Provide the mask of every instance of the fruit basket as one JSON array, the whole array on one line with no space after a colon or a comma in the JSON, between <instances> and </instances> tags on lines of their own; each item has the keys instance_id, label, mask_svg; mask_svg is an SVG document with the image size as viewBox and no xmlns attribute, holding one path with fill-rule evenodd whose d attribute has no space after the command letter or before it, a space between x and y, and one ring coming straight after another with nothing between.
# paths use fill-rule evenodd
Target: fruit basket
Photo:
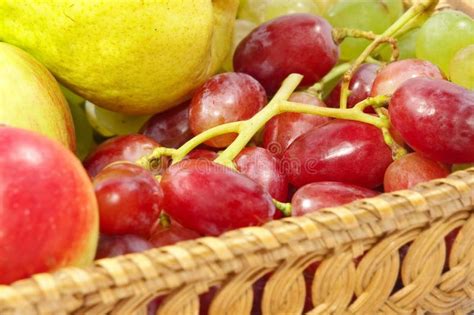
<instances>
[{"instance_id":1,"label":"fruit basket","mask_svg":"<svg viewBox=\"0 0 474 315\"><path fill-rule=\"evenodd\" d=\"M88 268L68 267L49 273L37 274L28 279L18 281L8 286L0 284L0 314L197 314L201 313L220 314L467 314L474 310L474 167L452 173L447 177L423 183L411 188L360 200L341 206L323 209L315 213L272 221L262 226L242 228L225 233L218 237L204 237L142 252L99 260ZM474 7L469 0L440 1L439 8L453 7L474 15Z\"/></svg>"}]
</instances>

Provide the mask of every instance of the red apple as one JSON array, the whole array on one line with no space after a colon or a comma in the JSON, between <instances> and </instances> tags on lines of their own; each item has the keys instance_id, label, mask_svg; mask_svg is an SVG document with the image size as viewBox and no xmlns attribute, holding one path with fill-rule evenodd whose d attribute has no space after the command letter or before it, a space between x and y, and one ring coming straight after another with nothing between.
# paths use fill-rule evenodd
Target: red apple
<instances>
[{"instance_id":1,"label":"red apple","mask_svg":"<svg viewBox=\"0 0 474 315\"><path fill-rule=\"evenodd\" d=\"M90 264L94 257L98 239L98 215L97 204L90 180L78 159L68 150L60 144L41 135L26 130L8 127L0 127L0 284L7 284L40 272L48 272L66 266L84 266Z\"/></svg>"}]
</instances>

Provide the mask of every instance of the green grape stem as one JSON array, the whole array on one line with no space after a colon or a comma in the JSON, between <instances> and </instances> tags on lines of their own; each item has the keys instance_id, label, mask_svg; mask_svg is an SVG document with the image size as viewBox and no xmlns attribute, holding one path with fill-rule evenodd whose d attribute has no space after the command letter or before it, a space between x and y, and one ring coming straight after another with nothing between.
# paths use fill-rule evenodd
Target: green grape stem
<instances>
[{"instance_id":1,"label":"green grape stem","mask_svg":"<svg viewBox=\"0 0 474 315\"><path fill-rule=\"evenodd\" d=\"M312 86L306 89L306 93L307 92L316 96L321 99L326 95L323 95L323 94L326 87L335 80L339 78L351 67L350 63L343 63L341 64L336 66L319 81Z\"/></svg>"},{"instance_id":2,"label":"green grape stem","mask_svg":"<svg viewBox=\"0 0 474 315\"><path fill-rule=\"evenodd\" d=\"M284 203L279 201L275 199L273 199L273 202L277 210L281 211L284 216L287 217L291 216L292 210L291 203Z\"/></svg>"},{"instance_id":3,"label":"green grape stem","mask_svg":"<svg viewBox=\"0 0 474 315\"><path fill-rule=\"evenodd\" d=\"M340 108L345 109L347 106L347 101L349 94L349 84L353 74L358 67L370 56L370 54L388 38L394 37L395 35L399 35L400 31L407 29L406 25L414 23L418 18L423 17L423 14L432 9L438 4L439 0L421 0L411 7L396 21L386 30L381 34L376 36L374 40L369 45L353 63L351 68L344 74L342 83L341 84L341 91Z\"/></svg>"}]
</instances>

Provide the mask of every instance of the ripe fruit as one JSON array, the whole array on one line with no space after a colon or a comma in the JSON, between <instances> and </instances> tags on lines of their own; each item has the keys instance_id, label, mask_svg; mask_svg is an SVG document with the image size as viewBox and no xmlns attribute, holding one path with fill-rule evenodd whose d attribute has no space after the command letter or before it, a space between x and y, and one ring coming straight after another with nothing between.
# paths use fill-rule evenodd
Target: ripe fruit
<instances>
[{"instance_id":1,"label":"ripe fruit","mask_svg":"<svg viewBox=\"0 0 474 315\"><path fill-rule=\"evenodd\" d=\"M147 250L153 248L152 244L145 239L136 235L111 235L101 234L99 239L99 243L95 259L109 258L136 252L142 252Z\"/></svg>"},{"instance_id":2,"label":"ripe fruit","mask_svg":"<svg viewBox=\"0 0 474 315\"><path fill-rule=\"evenodd\" d=\"M391 151L384 141L380 130L372 125L348 120L336 120L324 125L313 129L295 140L284 153L282 160L282 167L286 171L290 183L297 187L313 182L324 181L335 181L348 183L369 188L374 188L382 184L384 172L392 160Z\"/></svg>"},{"instance_id":3,"label":"ripe fruit","mask_svg":"<svg viewBox=\"0 0 474 315\"><path fill-rule=\"evenodd\" d=\"M304 76L301 86L309 86L317 81L330 71L337 62L339 53L338 48L331 35L332 27L327 21L320 17L309 14L293 14L277 18L261 25L241 41L234 54L234 71L248 73L255 78L262 84L269 95L274 94L286 77L292 73L298 73Z\"/></svg>"},{"instance_id":4,"label":"ripe fruit","mask_svg":"<svg viewBox=\"0 0 474 315\"><path fill-rule=\"evenodd\" d=\"M102 143L93 151L89 155L84 161L84 166L91 177L95 177L104 167L114 162L121 161L128 161L134 163L140 158L152 152L156 148L160 146L159 144L152 139L146 136L137 134L130 134L132 135L118 136L110 139Z\"/></svg>"},{"instance_id":5,"label":"ripe fruit","mask_svg":"<svg viewBox=\"0 0 474 315\"><path fill-rule=\"evenodd\" d=\"M329 118L310 114L290 113L282 113L272 118L265 126L263 133L263 146L272 153L280 158L282 154L295 139L313 128L331 121ZM304 103L322 107L327 107L324 103L315 96L304 92L295 92L290 96L289 101Z\"/></svg>"},{"instance_id":6,"label":"ripe fruit","mask_svg":"<svg viewBox=\"0 0 474 315\"><path fill-rule=\"evenodd\" d=\"M351 79L349 84L349 88L350 92L347 102L347 107L350 108L369 97L372 86L380 66L375 64L363 64L358 67ZM338 83L325 100L325 103L330 107L338 108L340 104L341 83Z\"/></svg>"},{"instance_id":7,"label":"ripe fruit","mask_svg":"<svg viewBox=\"0 0 474 315\"><path fill-rule=\"evenodd\" d=\"M362 187L340 182L318 182L309 184L299 188L292 198L291 202L292 208L292 216L300 216L317 211L323 208L342 205L353 201L359 199L371 197L378 195L378 192Z\"/></svg>"},{"instance_id":8,"label":"ripe fruit","mask_svg":"<svg viewBox=\"0 0 474 315\"><path fill-rule=\"evenodd\" d=\"M474 44L466 47L458 51L450 61L449 72L449 77L451 81L468 89L474 90Z\"/></svg>"},{"instance_id":9,"label":"ripe fruit","mask_svg":"<svg viewBox=\"0 0 474 315\"><path fill-rule=\"evenodd\" d=\"M163 192L159 184L150 172L134 164L127 162L118 162L108 166L96 175L93 181L94 189L97 199L99 207L100 219L100 232L108 234L135 234L144 237L148 237L161 212L161 205L163 197Z\"/></svg>"},{"instance_id":10,"label":"ripe fruit","mask_svg":"<svg viewBox=\"0 0 474 315\"><path fill-rule=\"evenodd\" d=\"M68 105L56 81L46 68L25 52L11 45L0 42L0 124L27 129L40 133L61 143L72 151L76 151L75 137L73 121Z\"/></svg>"},{"instance_id":11,"label":"ripe fruit","mask_svg":"<svg viewBox=\"0 0 474 315\"><path fill-rule=\"evenodd\" d=\"M274 156L266 149L258 147L250 147L243 149L234 161L239 172L249 177L259 184L275 199L284 202L288 195L288 181L285 175L281 169L280 159Z\"/></svg>"},{"instance_id":12,"label":"ripe fruit","mask_svg":"<svg viewBox=\"0 0 474 315\"><path fill-rule=\"evenodd\" d=\"M270 195L258 184L246 176L238 173L226 167L207 160L186 160L169 167L162 177L161 185L164 191L163 210L181 225L204 235L218 235L226 231L242 227L260 225L272 219L275 209Z\"/></svg>"},{"instance_id":13,"label":"ripe fruit","mask_svg":"<svg viewBox=\"0 0 474 315\"><path fill-rule=\"evenodd\" d=\"M159 113L151 117L143 126L140 131L141 134L151 138L165 147L172 148L177 148L193 137L193 135L190 129L189 122L189 102L185 102L179 106L165 112Z\"/></svg>"},{"instance_id":14,"label":"ripe fruit","mask_svg":"<svg viewBox=\"0 0 474 315\"><path fill-rule=\"evenodd\" d=\"M310 13L316 15L320 15L320 9L317 2L313 0L241 0L238 13L239 18L251 21L258 24L262 23L280 16L296 13Z\"/></svg>"},{"instance_id":15,"label":"ripe fruit","mask_svg":"<svg viewBox=\"0 0 474 315\"><path fill-rule=\"evenodd\" d=\"M138 1L132 0L110 1L106 0L84 1L72 0L68 1L4 1L0 2L0 39L29 51L69 88L95 104L108 109L129 114L151 114L165 110L177 105L190 97L192 92L218 70L230 47L233 26L239 0Z\"/></svg>"},{"instance_id":16,"label":"ripe fruit","mask_svg":"<svg viewBox=\"0 0 474 315\"><path fill-rule=\"evenodd\" d=\"M204 159L212 161L215 160L218 156L219 155L215 152L210 150L204 149L194 149L187 155L186 155L184 159Z\"/></svg>"},{"instance_id":17,"label":"ripe fruit","mask_svg":"<svg viewBox=\"0 0 474 315\"><path fill-rule=\"evenodd\" d=\"M98 218L97 205L90 181L79 160L68 150L61 145L43 136L26 130L7 127L0 127L0 208L0 284L7 284L40 272L49 272L65 266L86 266L92 262L96 250L98 235Z\"/></svg>"},{"instance_id":18,"label":"ripe fruit","mask_svg":"<svg viewBox=\"0 0 474 315\"><path fill-rule=\"evenodd\" d=\"M224 73L215 76L210 79L201 87L195 93L190 104L189 115L190 126L192 131L195 135L211 128L225 123L238 121L248 119L254 115L265 105L267 100L265 92L262 86L254 79L247 74L239 73ZM236 134L228 134L219 136L206 142L207 145L218 148L227 147L235 138Z\"/></svg>"},{"instance_id":19,"label":"ripe fruit","mask_svg":"<svg viewBox=\"0 0 474 315\"><path fill-rule=\"evenodd\" d=\"M415 78L407 81L399 87L391 99L389 107L390 118L393 125L399 132L407 144L416 151L430 159L445 163L469 163L474 161L474 92L468 90L444 80L434 80L426 78Z\"/></svg>"},{"instance_id":20,"label":"ripe fruit","mask_svg":"<svg viewBox=\"0 0 474 315\"><path fill-rule=\"evenodd\" d=\"M439 163L426 158L417 153L410 153L393 162L387 169L384 176L384 191L388 192L410 188L416 184L438 178L449 176L449 169L445 166Z\"/></svg>"},{"instance_id":21,"label":"ripe fruit","mask_svg":"<svg viewBox=\"0 0 474 315\"><path fill-rule=\"evenodd\" d=\"M375 78L370 94L371 96L384 95L391 95L396 91L399 86L409 79L417 77L424 77L436 79L444 79L443 75L440 71L438 67L427 61L415 59L405 59L407 60L402 60L391 63L381 69Z\"/></svg>"},{"instance_id":22,"label":"ripe fruit","mask_svg":"<svg viewBox=\"0 0 474 315\"><path fill-rule=\"evenodd\" d=\"M160 247L174 244L181 241L190 240L195 239L200 237L200 234L192 230L186 228L174 223L167 227L158 226L158 228L154 229L149 240L151 244L155 247Z\"/></svg>"}]
</instances>

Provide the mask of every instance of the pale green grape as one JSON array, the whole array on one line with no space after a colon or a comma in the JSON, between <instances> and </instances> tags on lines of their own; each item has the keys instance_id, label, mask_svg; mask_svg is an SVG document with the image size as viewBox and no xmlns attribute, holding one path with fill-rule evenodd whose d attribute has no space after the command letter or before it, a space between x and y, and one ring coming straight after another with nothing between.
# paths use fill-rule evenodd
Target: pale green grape
<instances>
[{"instance_id":1,"label":"pale green grape","mask_svg":"<svg viewBox=\"0 0 474 315\"><path fill-rule=\"evenodd\" d=\"M314 0L245 0L241 1L238 14L238 18L247 20L257 24L260 24L271 19L284 15L294 13L305 13L320 14L319 9Z\"/></svg>"},{"instance_id":2,"label":"pale green grape","mask_svg":"<svg viewBox=\"0 0 474 315\"><path fill-rule=\"evenodd\" d=\"M371 31L379 35L388 28L392 23L396 21L403 12L403 4L402 0L341 0L334 5L328 12L326 17L333 27L357 29L365 31ZM341 51L340 59L345 60L350 60L354 59L361 54L364 49L368 46L370 42L364 39L360 39L348 38L343 41L340 47Z\"/></svg>"},{"instance_id":3,"label":"pale green grape","mask_svg":"<svg viewBox=\"0 0 474 315\"><path fill-rule=\"evenodd\" d=\"M143 116L132 116L110 111L97 106L90 102L86 101L85 106L87 118L92 126L97 132L106 137L109 137L117 135L125 135L135 133L137 133L150 116L149 115Z\"/></svg>"},{"instance_id":4,"label":"pale green grape","mask_svg":"<svg viewBox=\"0 0 474 315\"><path fill-rule=\"evenodd\" d=\"M398 45L400 56L399 54L399 59L405 59L416 58L416 43L418 34L420 29L416 28L409 31L403 35L398 38ZM382 59L387 61L390 59L392 48L388 45L384 45L384 47L379 54L382 56Z\"/></svg>"},{"instance_id":5,"label":"pale green grape","mask_svg":"<svg viewBox=\"0 0 474 315\"><path fill-rule=\"evenodd\" d=\"M85 158L95 145L93 137L93 130L87 119L84 109L84 104L85 100L79 96L62 86L61 85L61 89L67 100L69 104L73 120L75 130L76 140L76 153L78 157L82 160Z\"/></svg>"},{"instance_id":6,"label":"pale green grape","mask_svg":"<svg viewBox=\"0 0 474 315\"><path fill-rule=\"evenodd\" d=\"M474 44L474 20L465 14L459 11L449 10L445 10L432 16L426 22L421 28L417 40L416 55L418 58L427 60L439 66L445 73L449 73L449 64L455 53L461 49L469 45Z\"/></svg>"},{"instance_id":7,"label":"pale green grape","mask_svg":"<svg viewBox=\"0 0 474 315\"><path fill-rule=\"evenodd\" d=\"M450 63L449 72L449 77L451 81L457 84L465 87L469 89L474 89L474 45L470 45L458 51L454 56Z\"/></svg>"},{"instance_id":8,"label":"pale green grape","mask_svg":"<svg viewBox=\"0 0 474 315\"><path fill-rule=\"evenodd\" d=\"M318 8L318 13L323 16L340 0L313 0L316 5Z\"/></svg>"},{"instance_id":9,"label":"pale green grape","mask_svg":"<svg viewBox=\"0 0 474 315\"><path fill-rule=\"evenodd\" d=\"M242 39L250 33L257 25L252 22L245 20L236 20L233 35L233 40L231 49L228 54L223 63L222 67L225 72L229 72L233 71L233 56L236 48Z\"/></svg>"}]
</instances>

